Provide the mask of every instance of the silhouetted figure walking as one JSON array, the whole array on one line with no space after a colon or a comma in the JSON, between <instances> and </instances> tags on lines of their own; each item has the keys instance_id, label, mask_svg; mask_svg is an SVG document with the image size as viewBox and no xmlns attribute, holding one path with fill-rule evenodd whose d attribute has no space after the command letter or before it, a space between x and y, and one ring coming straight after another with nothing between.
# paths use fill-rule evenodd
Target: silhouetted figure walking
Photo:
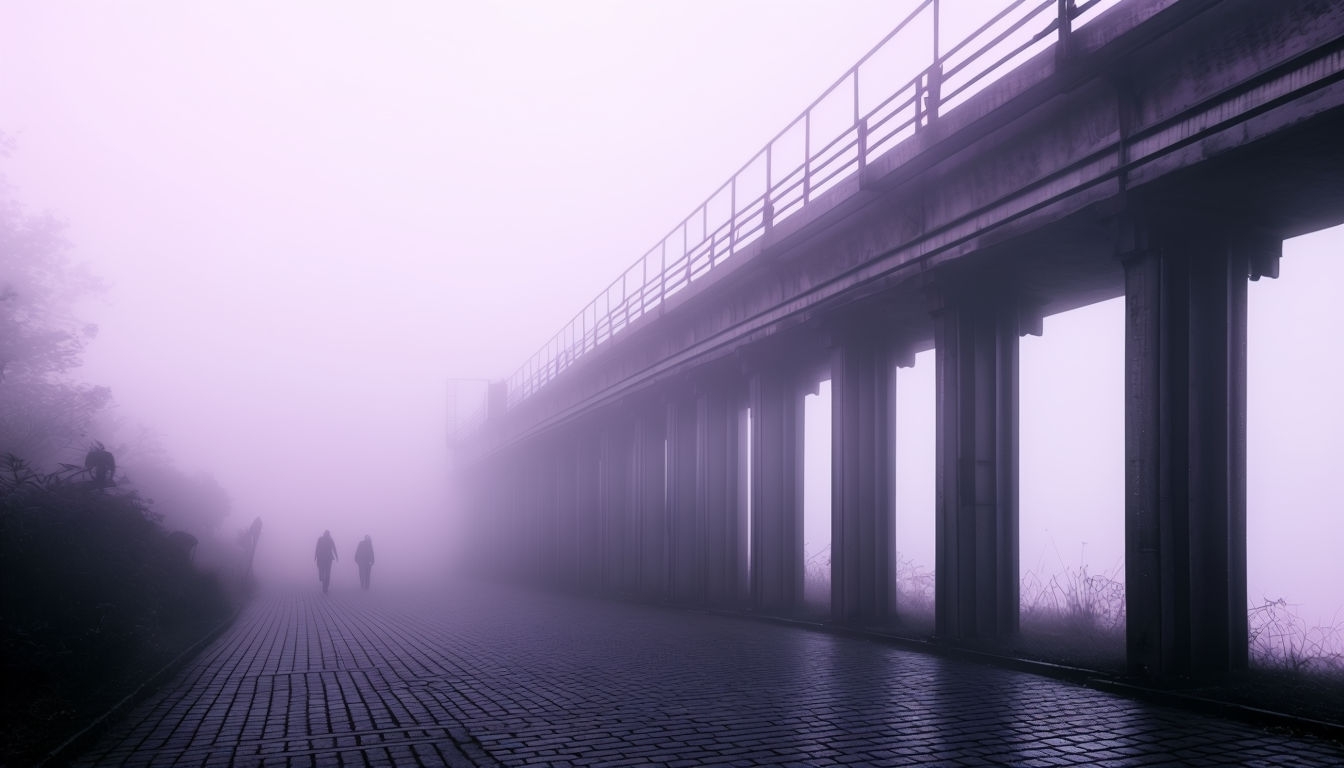
<instances>
[{"instance_id":1,"label":"silhouetted figure walking","mask_svg":"<svg viewBox=\"0 0 1344 768\"><path fill-rule=\"evenodd\" d=\"M370 535L366 535L357 546L355 554L355 560L358 566L361 586L365 590L369 589L370 583L371 568L374 562L374 554Z\"/></svg>"},{"instance_id":2,"label":"silhouetted figure walking","mask_svg":"<svg viewBox=\"0 0 1344 768\"><path fill-rule=\"evenodd\" d=\"M328 529L317 541L315 555L319 576L324 594L328 592L329 588L332 562L338 558L334 541Z\"/></svg>"}]
</instances>

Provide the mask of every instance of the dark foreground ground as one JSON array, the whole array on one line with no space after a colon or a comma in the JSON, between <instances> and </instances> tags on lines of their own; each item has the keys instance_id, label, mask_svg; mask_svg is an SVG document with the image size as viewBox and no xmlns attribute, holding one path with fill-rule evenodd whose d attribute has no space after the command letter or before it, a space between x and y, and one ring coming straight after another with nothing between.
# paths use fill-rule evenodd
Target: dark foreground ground
<instances>
[{"instance_id":1,"label":"dark foreground ground","mask_svg":"<svg viewBox=\"0 0 1344 768\"><path fill-rule=\"evenodd\" d=\"M897 649L880 643L770 623L465 585L436 593L333 592L262 595L228 632L74 762L79 766L730 765L1344 766L1344 745L1149 704L1034 675Z\"/></svg>"}]
</instances>

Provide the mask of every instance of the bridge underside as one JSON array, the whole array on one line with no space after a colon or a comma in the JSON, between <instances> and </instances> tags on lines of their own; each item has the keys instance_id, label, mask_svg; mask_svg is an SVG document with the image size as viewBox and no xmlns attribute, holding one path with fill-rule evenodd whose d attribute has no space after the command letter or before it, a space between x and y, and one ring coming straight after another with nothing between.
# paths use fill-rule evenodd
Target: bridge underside
<instances>
[{"instance_id":1,"label":"bridge underside","mask_svg":"<svg viewBox=\"0 0 1344 768\"><path fill-rule=\"evenodd\" d=\"M1127 654L1130 671L1147 677L1212 676L1246 666L1246 300L1248 279L1276 276L1283 239L1344 221L1344 11L1331 3L1133 0L1079 33L1069 56L1043 55L832 189L705 284L692 287L522 404L494 416L470 461L470 509L481 510L473 541L483 566L594 591L788 615L802 599L802 402L821 379L833 381L831 620L851 626L878 626L900 614L892 585L894 370L921 350L937 349L935 636L951 642L1003 639L1018 633L1018 338L1040 333L1041 317L1113 297L1125 297L1125 495Z\"/></svg>"}]
</instances>

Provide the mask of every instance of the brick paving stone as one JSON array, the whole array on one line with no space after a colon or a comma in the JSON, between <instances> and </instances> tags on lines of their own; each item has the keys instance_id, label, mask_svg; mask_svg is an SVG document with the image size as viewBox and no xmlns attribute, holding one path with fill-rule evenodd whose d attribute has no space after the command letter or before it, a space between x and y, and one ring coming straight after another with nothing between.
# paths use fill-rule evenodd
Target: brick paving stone
<instances>
[{"instance_id":1,"label":"brick paving stone","mask_svg":"<svg viewBox=\"0 0 1344 768\"><path fill-rule=\"evenodd\" d=\"M1025 766L1344 766L1344 745L1135 701L1030 674L914 653L858 638L833 636L797 627L464 583L427 593L354 592L269 594L256 599L228 632L74 762L75 766L505 766L732 765L803 766L1002 765Z\"/></svg>"}]
</instances>

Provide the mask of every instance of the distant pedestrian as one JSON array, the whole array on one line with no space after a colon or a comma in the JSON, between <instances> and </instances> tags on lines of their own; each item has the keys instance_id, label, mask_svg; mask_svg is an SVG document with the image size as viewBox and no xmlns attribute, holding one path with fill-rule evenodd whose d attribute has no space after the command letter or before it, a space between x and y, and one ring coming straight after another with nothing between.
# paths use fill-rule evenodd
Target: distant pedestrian
<instances>
[{"instance_id":1,"label":"distant pedestrian","mask_svg":"<svg viewBox=\"0 0 1344 768\"><path fill-rule=\"evenodd\" d=\"M327 593L329 589L332 562L338 558L334 541L328 529L317 541L315 559L317 563L319 578L322 584L323 594Z\"/></svg>"},{"instance_id":2,"label":"distant pedestrian","mask_svg":"<svg viewBox=\"0 0 1344 768\"><path fill-rule=\"evenodd\" d=\"M361 586L365 590L369 589L370 583L371 568L374 562L374 554L370 535L366 535L358 545L355 554L355 560L358 566Z\"/></svg>"}]
</instances>

